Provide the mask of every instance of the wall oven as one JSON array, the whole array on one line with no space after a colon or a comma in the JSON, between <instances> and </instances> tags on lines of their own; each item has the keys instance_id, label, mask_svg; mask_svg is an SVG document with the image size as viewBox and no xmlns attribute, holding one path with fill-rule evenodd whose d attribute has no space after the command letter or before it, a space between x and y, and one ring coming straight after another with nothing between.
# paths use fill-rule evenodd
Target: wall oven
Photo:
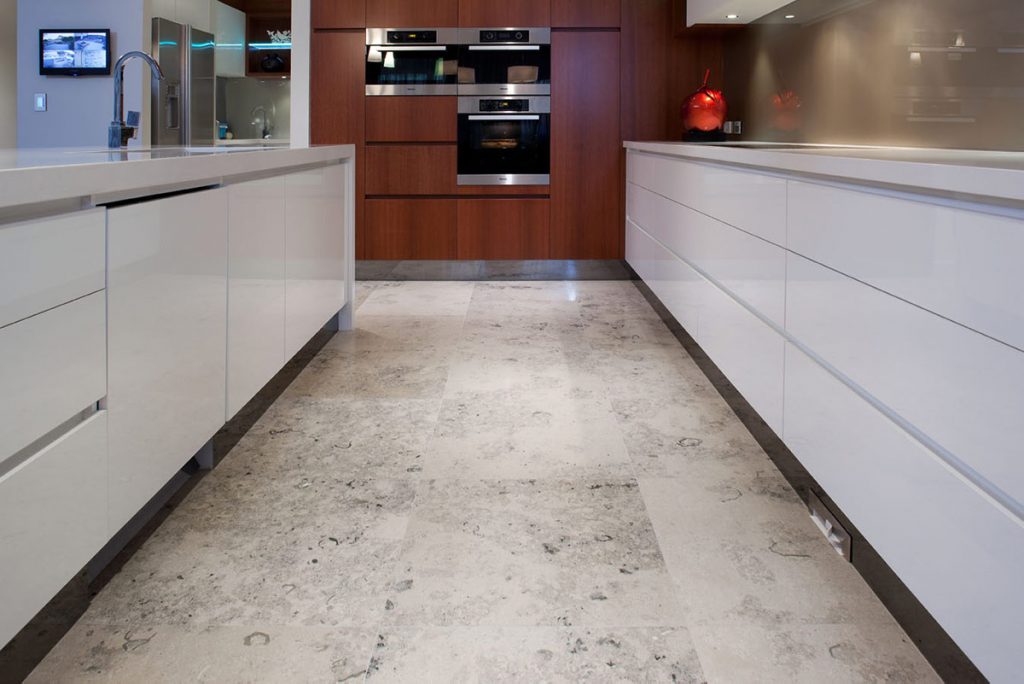
<instances>
[{"instance_id":1,"label":"wall oven","mask_svg":"<svg viewBox=\"0 0 1024 684\"><path fill-rule=\"evenodd\" d=\"M456 95L458 78L458 29L367 29L366 34L366 96L392 95Z\"/></svg>"},{"instance_id":2,"label":"wall oven","mask_svg":"<svg viewBox=\"0 0 1024 684\"><path fill-rule=\"evenodd\" d=\"M527 97L515 96L471 97L459 96L458 152L458 185L550 185L550 97L542 96Z\"/></svg>"},{"instance_id":3,"label":"wall oven","mask_svg":"<svg viewBox=\"0 0 1024 684\"><path fill-rule=\"evenodd\" d=\"M551 95L551 32L549 28L473 28L459 30L458 87L459 95Z\"/></svg>"}]
</instances>

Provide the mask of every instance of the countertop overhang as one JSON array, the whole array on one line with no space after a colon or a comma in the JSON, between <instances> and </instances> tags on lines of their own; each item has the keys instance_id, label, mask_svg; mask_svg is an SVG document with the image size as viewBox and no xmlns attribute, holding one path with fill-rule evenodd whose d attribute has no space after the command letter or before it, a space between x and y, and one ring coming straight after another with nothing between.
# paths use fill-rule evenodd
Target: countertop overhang
<instances>
[{"instance_id":1,"label":"countertop overhang","mask_svg":"<svg viewBox=\"0 0 1024 684\"><path fill-rule=\"evenodd\" d=\"M957 199L988 202L1024 208L1024 152L1012 152L918 148L823 145L780 145L776 148L760 143L737 143L720 145L672 142L631 142L624 143L626 149L705 162L744 166L785 174L829 179L845 183L856 183L887 189L942 195Z\"/></svg>"},{"instance_id":2,"label":"countertop overhang","mask_svg":"<svg viewBox=\"0 0 1024 684\"><path fill-rule=\"evenodd\" d=\"M279 146L267 147L175 147L133 148L123 151L81 148L40 148L0 150L0 211L16 207L83 198L116 198L120 200L222 183L225 179L265 175L278 170L337 162L353 157L355 153L354 145L304 147Z\"/></svg>"}]
</instances>

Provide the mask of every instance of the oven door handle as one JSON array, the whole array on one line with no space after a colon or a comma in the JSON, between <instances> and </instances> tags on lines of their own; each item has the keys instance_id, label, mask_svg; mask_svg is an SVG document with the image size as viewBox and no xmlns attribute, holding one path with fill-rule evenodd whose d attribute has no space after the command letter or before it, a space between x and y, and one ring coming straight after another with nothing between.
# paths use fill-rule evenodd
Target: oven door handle
<instances>
[{"instance_id":1,"label":"oven door handle","mask_svg":"<svg viewBox=\"0 0 1024 684\"><path fill-rule=\"evenodd\" d=\"M470 45L467 50L474 51L540 51L541 47L538 45Z\"/></svg>"},{"instance_id":2,"label":"oven door handle","mask_svg":"<svg viewBox=\"0 0 1024 684\"><path fill-rule=\"evenodd\" d=\"M471 115L468 117L470 121L540 121L540 115Z\"/></svg>"},{"instance_id":3,"label":"oven door handle","mask_svg":"<svg viewBox=\"0 0 1024 684\"><path fill-rule=\"evenodd\" d=\"M447 46L395 46L383 45L377 46L368 46L377 49L382 52L442 52L448 50Z\"/></svg>"}]
</instances>

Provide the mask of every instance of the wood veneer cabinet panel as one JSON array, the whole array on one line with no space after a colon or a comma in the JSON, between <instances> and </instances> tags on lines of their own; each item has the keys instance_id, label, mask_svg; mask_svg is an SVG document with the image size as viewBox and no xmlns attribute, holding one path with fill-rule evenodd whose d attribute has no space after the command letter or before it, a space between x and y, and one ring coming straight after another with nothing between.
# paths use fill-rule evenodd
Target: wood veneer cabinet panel
<instances>
[{"instance_id":1,"label":"wood veneer cabinet panel","mask_svg":"<svg viewBox=\"0 0 1024 684\"><path fill-rule=\"evenodd\" d=\"M367 145L365 154L366 162L366 194L372 196L449 195L456 194L457 174L457 149L455 145Z\"/></svg>"},{"instance_id":2,"label":"wood veneer cabinet panel","mask_svg":"<svg viewBox=\"0 0 1024 684\"><path fill-rule=\"evenodd\" d=\"M541 197L546 198L550 196L550 187L535 185L528 186L518 185L459 185L457 195L473 197L489 197L493 196L506 197Z\"/></svg>"},{"instance_id":3,"label":"wood veneer cabinet panel","mask_svg":"<svg viewBox=\"0 0 1024 684\"><path fill-rule=\"evenodd\" d=\"M491 260L548 259L549 251L550 206L548 199L459 199L458 204L458 241L457 258L472 260L480 259Z\"/></svg>"},{"instance_id":4,"label":"wood veneer cabinet panel","mask_svg":"<svg viewBox=\"0 0 1024 684\"><path fill-rule=\"evenodd\" d=\"M366 0L314 0L311 8L313 29L357 29L366 27Z\"/></svg>"},{"instance_id":5,"label":"wood veneer cabinet panel","mask_svg":"<svg viewBox=\"0 0 1024 684\"><path fill-rule=\"evenodd\" d=\"M366 97L366 142L457 142L457 97L400 96Z\"/></svg>"},{"instance_id":6,"label":"wood veneer cabinet panel","mask_svg":"<svg viewBox=\"0 0 1024 684\"><path fill-rule=\"evenodd\" d=\"M555 28L618 28L621 23L621 1L629 2L633 0L551 0L551 26Z\"/></svg>"},{"instance_id":7,"label":"wood veneer cabinet panel","mask_svg":"<svg viewBox=\"0 0 1024 684\"><path fill-rule=\"evenodd\" d=\"M459 0L459 26L470 27L496 27L500 26L523 27L545 27L551 25L551 0Z\"/></svg>"},{"instance_id":8,"label":"wood veneer cabinet panel","mask_svg":"<svg viewBox=\"0 0 1024 684\"><path fill-rule=\"evenodd\" d=\"M552 47L552 172L551 201L551 259L618 259L623 257L624 227L621 217L622 156L620 151L619 32L579 32L555 32Z\"/></svg>"},{"instance_id":9,"label":"wood veneer cabinet panel","mask_svg":"<svg viewBox=\"0 0 1024 684\"><path fill-rule=\"evenodd\" d=\"M391 28L419 28L452 27L457 25L458 15L458 0L366 0L366 19L368 27Z\"/></svg>"},{"instance_id":10,"label":"wood veneer cabinet panel","mask_svg":"<svg viewBox=\"0 0 1024 684\"><path fill-rule=\"evenodd\" d=\"M455 199L372 199L366 201L366 259L377 260L451 260L457 258L456 244L457 208Z\"/></svg>"}]
</instances>

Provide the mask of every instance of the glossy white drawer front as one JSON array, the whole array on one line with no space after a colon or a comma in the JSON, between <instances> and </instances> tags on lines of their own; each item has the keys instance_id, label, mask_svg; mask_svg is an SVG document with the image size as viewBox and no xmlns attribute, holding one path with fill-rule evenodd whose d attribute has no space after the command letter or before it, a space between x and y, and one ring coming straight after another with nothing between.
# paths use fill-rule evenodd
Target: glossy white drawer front
<instances>
[{"instance_id":1,"label":"glossy white drawer front","mask_svg":"<svg viewBox=\"0 0 1024 684\"><path fill-rule=\"evenodd\" d=\"M1024 502L1024 419L1024 353L795 255L790 255L789 270L787 329L791 335L933 440L1020 502Z\"/></svg>"},{"instance_id":2,"label":"glossy white drawer front","mask_svg":"<svg viewBox=\"0 0 1024 684\"><path fill-rule=\"evenodd\" d=\"M285 181L282 176L268 179L243 183L229 187L227 405L226 420L232 417L285 365Z\"/></svg>"},{"instance_id":3,"label":"glossy white drawer front","mask_svg":"<svg viewBox=\"0 0 1024 684\"><path fill-rule=\"evenodd\" d=\"M784 179L753 172L746 172L708 164L701 164L630 150L627 156L628 180L634 183L714 218L782 246L786 246L786 183Z\"/></svg>"},{"instance_id":4,"label":"glossy white drawer front","mask_svg":"<svg viewBox=\"0 0 1024 684\"><path fill-rule=\"evenodd\" d=\"M227 279L227 191L221 189L188 194L111 209L108 215L109 237L109 361L110 529L119 530L224 424L226 393Z\"/></svg>"},{"instance_id":5,"label":"glossy white drawer front","mask_svg":"<svg viewBox=\"0 0 1024 684\"><path fill-rule=\"evenodd\" d=\"M104 397L107 393L105 293L98 292L0 329L0 461L34 442Z\"/></svg>"},{"instance_id":6,"label":"glossy white drawer front","mask_svg":"<svg viewBox=\"0 0 1024 684\"><path fill-rule=\"evenodd\" d=\"M107 542L107 434L106 413L100 412L0 477L0 636L0 647L7 643Z\"/></svg>"},{"instance_id":7,"label":"glossy white drawer front","mask_svg":"<svg viewBox=\"0 0 1024 684\"><path fill-rule=\"evenodd\" d=\"M345 170L340 164L286 176L287 233L286 262L286 356L290 360L346 303L345 204Z\"/></svg>"},{"instance_id":8,"label":"glossy white drawer front","mask_svg":"<svg viewBox=\"0 0 1024 684\"><path fill-rule=\"evenodd\" d=\"M692 337L697 338L701 309L704 305L707 289L713 286L684 262L658 243L634 223L627 221L626 249L627 261L674 317Z\"/></svg>"},{"instance_id":9,"label":"glossy white drawer front","mask_svg":"<svg viewBox=\"0 0 1024 684\"><path fill-rule=\"evenodd\" d=\"M28 317L102 289L105 281L105 210L93 209L37 220L0 225L0 327Z\"/></svg>"},{"instance_id":10,"label":"glossy white drawer front","mask_svg":"<svg viewBox=\"0 0 1024 684\"><path fill-rule=\"evenodd\" d=\"M781 327L784 326L786 262L785 249L702 214L630 182L627 186L627 213L632 220L671 251L698 269L714 282Z\"/></svg>"},{"instance_id":11,"label":"glossy white drawer front","mask_svg":"<svg viewBox=\"0 0 1024 684\"><path fill-rule=\"evenodd\" d=\"M998 508L883 415L796 348L788 346L786 364L785 442L915 595L991 681L1017 681L1020 673L1020 636L1024 627L1024 593L1021 589L1021 570L1024 566L1024 529L1019 521Z\"/></svg>"},{"instance_id":12,"label":"glossy white drawer front","mask_svg":"<svg viewBox=\"0 0 1024 684\"><path fill-rule=\"evenodd\" d=\"M1024 350L1024 269L1020 266L1024 251L1024 220L870 193L794 181L790 182L789 249L920 306Z\"/></svg>"}]
</instances>

